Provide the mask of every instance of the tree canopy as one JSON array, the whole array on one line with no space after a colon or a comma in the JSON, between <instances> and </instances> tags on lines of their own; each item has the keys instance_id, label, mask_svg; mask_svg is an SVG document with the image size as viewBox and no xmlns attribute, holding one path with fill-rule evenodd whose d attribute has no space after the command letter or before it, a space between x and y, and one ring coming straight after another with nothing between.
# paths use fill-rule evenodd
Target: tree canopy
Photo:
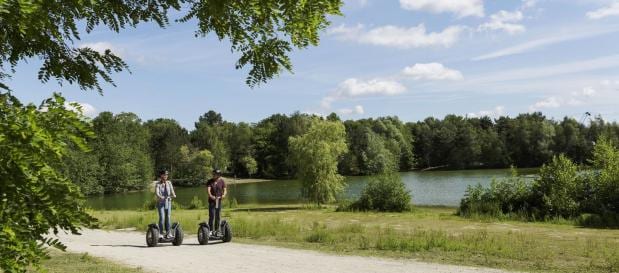
<instances>
[{"instance_id":1,"label":"tree canopy","mask_svg":"<svg viewBox=\"0 0 619 273\"><path fill-rule=\"evenodd\" d=\"M291 70L292 65L288 54L295 48L305 48L319 43L319 32L327 27L329 23L327 16L340 14L341 0L310 0L306 1L272 0L219 1L209 0L134 0L112 1L78 1L74 0L42 1L2 0L0 6L0 88L9 89L5 81L19 62L31 58L40 58L43 62L38 74L39 80L46 82L53 79L79 85L83 89L95 89L102 91L100 80L113 84L112 74L129 68L122 59L109 50L99 52L87 47L77 47L76 43L84 32L88 33L97 27L104 27L116 33L128 27L135 27L144 22L154 22L162 28L170 24L170 11L180 11L181 16L173 21L181 23L196 23L195 36L203 37L214 33L220 41L226 39L230 42L232 51L239 53L240 57L235 65L237 69L249 66L246 82L251 87L277 76L284 69ZM80 30L83 21L86 30Z\"/></svg>"}]
</instances>

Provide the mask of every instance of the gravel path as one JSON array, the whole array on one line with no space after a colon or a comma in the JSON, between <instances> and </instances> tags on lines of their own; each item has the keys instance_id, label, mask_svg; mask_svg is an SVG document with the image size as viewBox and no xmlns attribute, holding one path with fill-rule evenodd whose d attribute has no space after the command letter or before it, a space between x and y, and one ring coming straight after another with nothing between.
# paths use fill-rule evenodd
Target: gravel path
<instances>
[{"instance_id":1,"label":"gravel path","mask_svg":"<svg viewBox=\"0 0 619 273\"><path fill-rule=\"evenodd\" d=\"M108 259L119 263L142 268L147 271L156 272L242 272L255 273L294 272L307 273L328 272L339 273L348 272L361 273L370 272L393 273L397 272L418 273L445 273L450 272L471 273L488 272L497 273L506 271L482 268L434 264L414 261L352 256L341 256L311 251L245 244L212 242L205 246L199 245L195 236L186 236L182 246L173 246L169 244L163 244L155 248L147 248L145 242L145 234L133 231L119 231L83 230L82 236L59 234L60 240L67 245L68 251L81 253L86 252L91 255Z\"/></svg>"}]
</instances>

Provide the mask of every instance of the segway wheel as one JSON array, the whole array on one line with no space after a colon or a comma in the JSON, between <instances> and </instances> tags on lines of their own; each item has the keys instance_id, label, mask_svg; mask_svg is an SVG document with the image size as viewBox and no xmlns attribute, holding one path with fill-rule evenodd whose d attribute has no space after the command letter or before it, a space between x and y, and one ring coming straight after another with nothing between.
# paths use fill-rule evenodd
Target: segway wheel
<instances>
[{"instance_id":1,"label":"segway wheel","mask_svg":"<svg viewBox=\"0 0 619 273\"><path fill-rule=\"evenodd\" d=\"M174 246L179 246L182 244L183 240L183 235L184 237L183 231L180 225L179 225L175 228L175 232L174 237L175 235L173 242L172 242Z\"/></svg>"},{"instance_id":2,"label":"segway wheel","mask_svg":"<svg viewBox=\"0 0 619 273\"><path fill-rule=\"evenodd\" d=\"M198 240L200 245L204 245L208 244L209 238L209 230L207 226L200 226L198 230Z\"/></svg>"},{"instance_id":3,"label":"segway wheel","mask_svg":"<svg viewBox=\"0 0 619 273\"><path fill-rule=\"evenodd\" d=\"M230 242L232 239L232 233L231 228L228 222L226 221L225 221L222 223L223 237L222 241L225 242Z\"/></svg>"},{"instance_id":4,"label":"segway wheel","mask_svg":"<svg viewBox=\"0 0 619 273\"><path fill-rule=\"evenodd\" d=\"M147 231L146 238L146 242L148 247L156 247L158 243L159 237L159 232L158 228L150 227L149 227Z\"/></svg>"}]
</instances>

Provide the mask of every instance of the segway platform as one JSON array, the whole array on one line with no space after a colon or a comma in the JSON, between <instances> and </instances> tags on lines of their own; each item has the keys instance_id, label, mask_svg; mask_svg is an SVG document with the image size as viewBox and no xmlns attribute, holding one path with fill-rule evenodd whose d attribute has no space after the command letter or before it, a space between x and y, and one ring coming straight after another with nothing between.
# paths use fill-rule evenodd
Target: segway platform
<instances>
[{"instance_id":1,"label":"segway platform","mask_svg":"<svg viewBox=\"0 0 619 273\"><path fill-rule=\"evenodd\" d=\"M153 223L149 224L146 236L146 242L148 247L154 247L158 245L156 244L163 243L171 243L175 246L180 246L183 241L183 231L181 227L180 223L174 222L171 227L170 233L174 235L174 237L160 237L158 225Z\"/></svg>"},{"instance_id":2,"label":"segway platform","mask_svg":"<svg viewBox=\"0 0 619 273\"><path fill-rule=\"evenodd\" d=\"M220 224L220 228L212 234L210 234L210 228L207 222L203 222L199 224L198 233L198 240L201 245L205 245L208 244L209 240L213 241L217 241L230 242L232 239L232 233L230 225L225 219Z\"/></svg>"}]
</instances>

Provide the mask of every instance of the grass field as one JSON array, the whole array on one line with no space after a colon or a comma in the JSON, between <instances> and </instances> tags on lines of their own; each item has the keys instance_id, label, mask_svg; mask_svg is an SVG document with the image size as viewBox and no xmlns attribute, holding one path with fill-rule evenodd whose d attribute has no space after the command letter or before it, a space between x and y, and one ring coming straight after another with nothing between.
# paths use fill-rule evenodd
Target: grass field
<instances>
[{"instance_id":1,"label":"grass field","mask_svg":"<svg viewBox=\"0 0 619 273\"><path fill-rule=\"evenodd\" d=\"M251 207L225 211L223 216L231 222L235 241L324 251L345 254L417 259L432 262L471 265L517 270L543 272L619 272L619 230L578 228L568 222L556 223L527 223L511 221L496 222L491 220L465 219L454 215L455 208L417 208L410 213L335 212L333 208L310 208L302 206L271 206L267 207ZM100 220L101 227L110 229L136 227L139 231L158 218L155 211L93 211L94 216ZM181 223L186 233L191 234L196 232L198 223L205 220L208 214L207 210L175 210L172 217Z\"/></svg>"}]
</instances>

